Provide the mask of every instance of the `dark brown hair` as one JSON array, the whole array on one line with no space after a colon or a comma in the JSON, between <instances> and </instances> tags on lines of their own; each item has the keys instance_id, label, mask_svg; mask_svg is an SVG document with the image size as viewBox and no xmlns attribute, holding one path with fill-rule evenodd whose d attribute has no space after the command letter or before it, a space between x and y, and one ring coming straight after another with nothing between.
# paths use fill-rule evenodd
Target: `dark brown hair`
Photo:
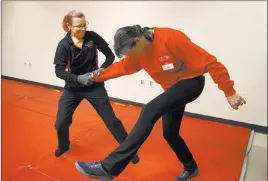
<instances>
[{"instance_id":1,"label":"dark brown hair","mask_svg":"<svg viewBox=\"0 0 268 181\"><path fill-rule=\"evenodd\" d=\"M146 27L142 27L139 25L135 25L131 26L127 26L119 28L116 32L114 36L114 49L117 56L120 57L124 54L124 50L128 49L126 48L131 48L135 46L136 44L136 38L143 36L144 37L149 41L153 42L153 34L150 30L153 28Z\"/></svg>"}]
</instances>

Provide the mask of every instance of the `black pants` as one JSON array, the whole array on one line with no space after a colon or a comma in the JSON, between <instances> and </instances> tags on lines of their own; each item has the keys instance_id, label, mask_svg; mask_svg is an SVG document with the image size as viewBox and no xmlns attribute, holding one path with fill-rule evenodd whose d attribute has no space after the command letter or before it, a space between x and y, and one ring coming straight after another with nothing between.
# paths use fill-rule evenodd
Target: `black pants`
<instances>
[{"instance_id":1,"label":"black pants","mask_svg":"<svg viewBox=\"0 0 268 181\"><path fill-rule=\"evenodd\" d=\"M112 152L107 158L102 161L102 164L107 171L111 174L118 176L126 167L135 153L136 153L150 134L157 120L163 115L163 131L164 137L170 146L176 154L178 158L183 164L186 170L192 170L196 168L196 163L189 149L183 139L179 134L180 127L186 104L191 102L200 96L203 90L205 82L204 76L200 76L193 79L183 80L177 83L160 95L154 99L144 106L139 117L137 122L134 127L129 134L125 141Z\"/></svg>"},{"instance_id":2,"label":"black pants","mask_svg":"<svg viewBox=\"0 0 268 181\"><path fill-rule=\"evenodd\" d=\"M69 128L72 122L72 117L76 108L77 108L80 103L84 98L88 100L92 105L103 120L107 127L110 131L118 143L122 143L125 139L127 137L127 133L121 121L116 117L112 107L109 100L107 92L104 86L102 85L97 87L96 87L89 91L85 92L70 92L65 90L59 101L58 106L57 119L55 123L55 127L57 131L58 141L58 147L64 149L69 148L70 141L69 140Z\"/></svg>"}]
</instances>

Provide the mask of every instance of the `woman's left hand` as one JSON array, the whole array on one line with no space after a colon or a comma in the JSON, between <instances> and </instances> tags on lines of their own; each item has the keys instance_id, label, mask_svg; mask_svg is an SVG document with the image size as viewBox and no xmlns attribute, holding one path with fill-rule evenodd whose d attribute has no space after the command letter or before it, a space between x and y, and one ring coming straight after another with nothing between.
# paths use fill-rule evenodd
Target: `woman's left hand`
<instances>
[{"instance_id":1,"label":"woman's left hand","mask_svg":"<svg viewBox=\"0 0 268 181\"><path fill-rule=\"evenodd\" d=\"M104 68L100 68L96 70L91 72L89 76L92 81L96 81L95 80L94 78L100 74L100 73L103 69Z\"/></svg>"},{"instance_id":2,"label":"woman's left hand","mask_svg":"<svg viewBox=\"0 0 268 181\"><path fill-rule=\"evenodd\" d=\"M92 72L94 76L98 76L103 69L104 68L100 68Z\"/></svg>"},{"instance_id":3,"label":"woman's left hand","mask_svg":"<svg viewBox=\"0 0 268 181\"><path fill-rule=\"evenodd\" d=\"M246 103L245 99L241 97L238 93L235 93L235 94L229 97L227 97L227 100L229 104L230 104L233 109L238 110L239 106L242 106L243 104L247 104Z\"/></svg>"}]
</instances>

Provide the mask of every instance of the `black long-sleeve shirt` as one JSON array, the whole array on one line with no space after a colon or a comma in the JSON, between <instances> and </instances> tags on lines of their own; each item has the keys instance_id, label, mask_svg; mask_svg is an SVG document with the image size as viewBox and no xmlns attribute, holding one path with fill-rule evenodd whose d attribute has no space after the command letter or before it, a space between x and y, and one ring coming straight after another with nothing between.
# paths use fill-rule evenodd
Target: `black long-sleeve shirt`
<instances>
[{"instance_id":1,"label":"black long-sleeve shirt","mask_svg":"<svg viewBox=\"0 0 268 181\"><path fill-rule=\"evenodd\" d=\"M61 79L65 80L65 89L72 91L84 91L90 88L82 85L77 82L77 76L93 71L99 68L98 65L98 50L104 54L106 58L105 62L101 66L100 68L106 68L110 66L114 61L115 57L113 53L109 47L107 42L99 35L95 32L91 31L87 31L85 35L83 44L82 49L75 46L73 42L69 33L60 41L57 47L54 60L56 76ZM99 82L95 84L100 84Z\"/></svg>"}]
</instances>

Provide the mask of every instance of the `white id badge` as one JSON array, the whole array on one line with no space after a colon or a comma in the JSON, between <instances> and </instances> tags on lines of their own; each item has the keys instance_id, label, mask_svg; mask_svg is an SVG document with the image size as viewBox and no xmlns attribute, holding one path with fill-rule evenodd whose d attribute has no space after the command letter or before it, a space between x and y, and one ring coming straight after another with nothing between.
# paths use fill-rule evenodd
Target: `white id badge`
<instances>
[{"instance_id":1,"label":"white id badge","mask_svg":"<svg viewBox=\"0 0 268 181\"><path fill-rule=\"evenodd\" d=\"M162 66L162 67L164 71L172 69L174 69L174 66L171 62L170 64L166 64Z\"/></svg>"}]
</instances>

